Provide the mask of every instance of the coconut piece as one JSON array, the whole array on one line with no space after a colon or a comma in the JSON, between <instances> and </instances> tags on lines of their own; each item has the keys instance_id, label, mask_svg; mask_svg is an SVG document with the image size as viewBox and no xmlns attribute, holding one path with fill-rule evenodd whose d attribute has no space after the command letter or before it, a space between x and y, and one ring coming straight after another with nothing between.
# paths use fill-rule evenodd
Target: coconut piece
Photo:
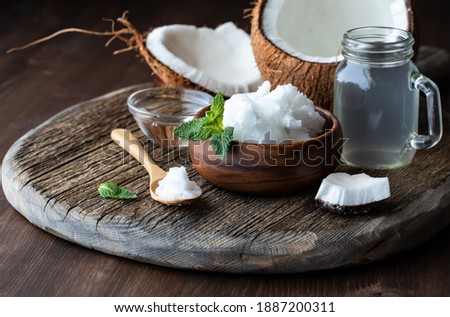
<instances>
[{"instance_id":1,"label":"coconut piece","mask_svg":"<svg viewBox=\"0 0 450 317\"><path fill-rule=\"evenodd\" d=\"M158 27L148 34L146 41L147 48L159 63L160 69L156 69L155 73L165 82L171 84L175 83L184 86L196 85L211 92L220 92L226 96L230 96L234 94L254 91L261 83L261 77L255 61L251 46L249 35L244 30L237 28L233 23L229 22L219 26L215 29L203 27L198 28L194 26L177 24Z\"/></svg>"},{"instance_id":2,"label":"coconut piece","mask_svg":"<svg viewBox=\"0 0 450 317\"><path fill-rule=\"evenodd\" d=\"M342 58L340 50L343 33L352 28L372 25L396 27L414 32L412 4L410 0L384 0L372 1L350 0L322 0L318 1L304 0L258 0L252 12L251 38L254 55L263 80L268 80L274 85L291 83L296 86L319 106L328 109L332 109L333 84L335 71L338 63Z\"/></svg>"},{"instance_id":3,"label":"coconut piece","mask_svg":"<svg viewBox=\"0 0 450 317\"><path fill-rule=\"evenodd\" d=\"M323 180L317 193L315 199L320 206L338 213L363 213L369 210L368 205L377 202L384 200L390 197L390 189L388 177L383 177L375 178L364 173L352 175L346 173L338 172L329 175Z\"/></svg>"}]
</instances>

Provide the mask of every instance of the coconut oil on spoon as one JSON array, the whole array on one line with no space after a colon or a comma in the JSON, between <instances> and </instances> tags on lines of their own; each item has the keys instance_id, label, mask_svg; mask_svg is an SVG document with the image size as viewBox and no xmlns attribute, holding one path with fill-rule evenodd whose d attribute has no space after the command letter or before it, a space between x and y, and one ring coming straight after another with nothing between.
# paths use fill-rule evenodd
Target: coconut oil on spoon
<instances>
[{"instance_id":1,"label":"coconut oil on spoon","mask_svg":"<svg viewBox=\"0 0 450 317\"><path fill-rule=\"evenodd\" d=\"M169 176L168 173L160 168L149 155L136 137L131 133L133 132L123 129L114 129L111 133L111 138L121 147L129 153L142 164L149 174L150 180L149 190L152 198L161 203L169 205L182 205L194 203L199 200L202 194L200 187L194 183L189 181L186 176L180 173L171 173L169 179L165 178ZM163 182L163 187L159 188L161 182Z\"/></svg>"}]
</instances>

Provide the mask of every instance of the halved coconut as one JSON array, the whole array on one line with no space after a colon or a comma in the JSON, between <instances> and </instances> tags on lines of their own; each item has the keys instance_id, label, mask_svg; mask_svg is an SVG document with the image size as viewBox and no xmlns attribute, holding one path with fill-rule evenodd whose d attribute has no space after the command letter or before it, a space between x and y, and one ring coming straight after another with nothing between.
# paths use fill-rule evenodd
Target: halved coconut
<instances>
[{"instance_id":1,"label":"halved coconut","mask_svg":"<svg viewBox=\"0 0 450 317\"><path fill-rule=\"evenodd\" d=\"M250 36L244 31L238 28L233 23L229 22L219 26L215 29L203 27L198 28L191 25L169 25L156 28L149 33L146 40L146 47L154 58L147 61L157 76L161 78L166 85L173 86L180 86L200 89L212 92L221 92L226 96L253 91L262 83L260 73L256 65L250 42Z\"/></svg>"},{"instance_id":2,"label":"halved coconut","mask_svg":"<svg viewBox=\"0 0 450 317\"><path fill-rule=\"evenodd\" d=\"M389 26L403 29L413 32L414 28L412 7L411 0L381 0L373 1L351 0L258 0L252 14L251 36L254 55L262 76L263 80L268 80L275 85L291 83L296 86L319 106L330 109L332 105L333 83L334 75L338 62L342 60L340 50L343 33L351 28L366 26Z\"/></svg>"},{"instance_id":3,"label":"halved coconut","mask_svg":"<svg viewBox=\"0 0 450 317\"><path fill-rule=\"evenodd\" d=\"M341 213L360 213L368 211L367 205L384 200L390 197L390 189L388 177L372 177L364 173L352 175L339 172L328 175L322 182L315 198L319 205L334 212Z\"/></svg>"}]
</instances>

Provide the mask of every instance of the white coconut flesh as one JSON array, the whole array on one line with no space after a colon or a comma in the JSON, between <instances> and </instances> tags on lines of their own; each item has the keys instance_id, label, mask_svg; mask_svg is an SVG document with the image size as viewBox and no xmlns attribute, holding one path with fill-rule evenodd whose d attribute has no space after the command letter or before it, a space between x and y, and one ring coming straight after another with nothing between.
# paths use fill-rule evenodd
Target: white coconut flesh
<instances>
[{"instance_id":1,"label":"white coconut flesh","mask_svg":"<svg viewBox=\"0 0 450 317\"><path fill-rule=\"evenodd\" d=\"M342 60L342 56L339 53L344 32L357 27L368 26L387 26L408 30L408 13L410 9L404 0L379 0L375 1L353 0L268 0L263 16L263 32L268 39L282 50L299 59L310 62L331 63Z\"/></svg>"},{"instance_id":2,"label":"white coconut flesh","mask_svg":"<svg viewBox=\"0 0 450 317\"><path fill-rule=\"evenodd\" d=\"M182 25L178 24L165 26L157 28L148 34L146 41L146 45L151 54L172 70L194 83L214 92L222 92L225 96L230 96L236 93L243 93L256 90L261 83L261 76L255 61L251 46L250 37L246 32L238 28L233 23L229 22L219 26L215 29L203 27L198 28L191 25Z\"/></svg>"},{"instance_id":3,"label":"white coconut flesh","mask_svg":"<svg viewBox=\"0 0 450 317\"><path fill-rule=\"evenodd\" d=\"M380 201L390 197L390 189L388 177L372 177L364 173L352 175L345 173L334 173L329 175L323 180L315 198L318 201L334 206L343 206L352 207L361 206Z\"/></svg>"}]
</instances>

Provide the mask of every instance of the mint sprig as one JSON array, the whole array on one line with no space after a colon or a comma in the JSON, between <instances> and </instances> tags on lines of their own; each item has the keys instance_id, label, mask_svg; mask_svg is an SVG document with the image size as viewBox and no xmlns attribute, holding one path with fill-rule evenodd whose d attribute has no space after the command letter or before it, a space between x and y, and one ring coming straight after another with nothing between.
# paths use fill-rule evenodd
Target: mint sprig
<instances>
[{"instance_id":1,"label":"mint sprig","mask_svg":"<svg viewBox=\"0 0 450 317\"><path fill-rule=\"evenodd\" d=\"M212 101L210 110L205 112L206 118L205 116L206 125L210 127L212 131L216 133L220 133L223 132L223 123L222 125L224 110L224 98L222 94L221 93L217 93L213 99Z\"/></svg>"},{"instance_id":2,"label":"mint sprig","mask_svg":"<svg viewBox=\"0 0 450 317\"><path fill-rule=\"evenodd\" d=\"M174 131L174 135L183 140L189 140L194 141L205 140L211 137L211 145L216 154L222 158L226 155L233 137L234 127L223 127L224 102L224 98L221 93L217 93L213 99L211 105L210 110L207 110L204 117L195 119L181 124Z\"/></svg>"},{"instance_id":3,"label":"mint sprig","mask_svg":"<svg viewBox=\"0 0 450 317\"><path fill-rule=\"evenodd\" d=\"M233 137L233 127L226 127L223 131L222 133L216 133L211 136L211 138L210 143L212 147L216 154L223 158L226 154L228 151L231 142Z\"/></svg>"},{"instance_id":4,"label":"mint sprig","mask_svg":"<svg viewBox=\"0 0 450 317\"><path fill-rule=\"evenodd\" d=\"M206 118L200 118L183 123L174 130L174 134L181 139L186 140L190 140L194 141L203 140L209 138L212 134L212 130L209 128L207 126Z\"/></svg>"},{"instance_id":5,"label":"mint sprig","mask_svg":"<svg viewBox=\"0 0 450 317\"><path fill-rule=\"evenodd\" d=\"M122 187L113 182L102 183L98 188L98 192L102 198L113 199L121 199L125 200L138 198L139 197L130 190Z\"/></svg>"}]
</instances>

